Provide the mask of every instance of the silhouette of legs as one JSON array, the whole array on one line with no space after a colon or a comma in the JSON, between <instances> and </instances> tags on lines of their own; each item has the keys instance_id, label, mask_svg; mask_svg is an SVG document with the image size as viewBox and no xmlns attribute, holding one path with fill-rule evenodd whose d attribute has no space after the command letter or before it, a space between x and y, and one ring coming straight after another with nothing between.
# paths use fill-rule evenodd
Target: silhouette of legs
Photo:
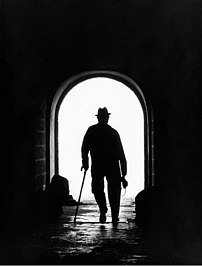
<instances>
[{"instance_id":1,"label":"silhouette of legs","mask_svg":"<svg viewBox=\"0 0 202 266\"><path fill-rule=\"evenodd\" d=\"M117 182L112 182L108 181L108 194L109 202L111 210L112 218L112 223L117 223L119 219L118 220L119 215L120 203L121 187L121 183Z\"/></svg>"},{"instance_id":2,"label":"silhouette of legs","mask_svg":"<svg viewBox=\"0 0 202 266\"><path fill-rule=\"evenodd\" d=\"M92 192L97 203L100 211L100 222L103 223L106 221L106 215L108 208L107 210L106 197L104 191L104 177L96 177L92 178Z\"/></svg>"},{"instance_id":3,"label":"silhouette of legs","mask_svg":"<svg viewBox=\"0 0 202 266\"><path fill-rule=\"evenodd\" d=\"M120 205L121 185L121 180L119 172L115 167L114 171L108 171L108 173L106 177L107 178L108 186L108 197L111 210L112 219L112 223L115 224L118 222L119 213ZM104 191L104 179L105 175L104 174L100 172L96 172L96 174L92 172L92 192L99 207L100 211L100 222L103 223L106 221L106 213L108 209L107 210L106 197Z\"/></svg>"}]
</instances>

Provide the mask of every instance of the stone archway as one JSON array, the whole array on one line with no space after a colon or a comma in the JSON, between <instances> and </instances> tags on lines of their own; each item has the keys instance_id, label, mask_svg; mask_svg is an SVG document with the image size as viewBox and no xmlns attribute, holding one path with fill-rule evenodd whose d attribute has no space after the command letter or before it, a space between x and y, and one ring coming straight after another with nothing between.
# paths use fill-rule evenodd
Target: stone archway
<instances>
[{"instance_id":1,"label":"stone archway","mask_svg":"<svg viewBox=\"0 0 202 266\"><path fill-rule=\"evenodd\" d=\"M50 114L50 159L49 163L50 169L50 180L54 174L59 174L58 169L59 164L58 153L58 113L62 102L65 97L70 90L83 81L97 77L105 77L121 82L133 91L139 100L140 104L141 104L144 116L144 178L144 187L146 188L154 184L153 171L153 145L151 136L153 136L153 132L150 130L152 122L152 119L150 119L151 113L149 117L148 108L144 96L142 92L136 83L130 78L126 76L116 72L104 71L94 71L90 72L85 72L75 76L67 80L60 86L55 95L53 99Z\"/></svg>"}]
</instances>

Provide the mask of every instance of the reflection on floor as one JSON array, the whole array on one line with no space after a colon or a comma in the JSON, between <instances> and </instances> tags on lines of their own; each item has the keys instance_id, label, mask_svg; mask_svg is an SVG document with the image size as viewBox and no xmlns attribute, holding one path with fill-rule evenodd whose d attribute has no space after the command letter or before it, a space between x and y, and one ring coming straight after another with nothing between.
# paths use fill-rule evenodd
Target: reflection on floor
<instances>
[{"instance_id":1,"label":"reflection on floor","mask_svg":"<svg viewBox=\"0 0 202 266\"><path fill-rule=\"evenodd\" d=\"M140 228L135 224L135 207L133 198L127 198L123 197L120 212L120 220L117 226L113 226L111 222L110 207L107 216L107 222L103 225L99 223L99 213L98 208L93 199L85 199L79 207L76 223L74 223L74 218L76 206L63 206L64 213L56 223L40 226L30 237L25 253L32 264L35 262L41 264L50 263L47 258L48 257L52 260L52 264L78 264L82 265L87 264L148 264L143 234Z\"/></svg>"}]
</instances>

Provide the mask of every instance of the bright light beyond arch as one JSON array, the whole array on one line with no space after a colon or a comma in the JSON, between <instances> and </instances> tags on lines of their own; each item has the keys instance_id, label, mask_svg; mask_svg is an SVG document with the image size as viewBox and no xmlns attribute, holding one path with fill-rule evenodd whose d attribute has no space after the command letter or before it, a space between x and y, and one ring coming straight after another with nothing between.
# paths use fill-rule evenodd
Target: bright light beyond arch
<instances>
[{"instance_id":1,"label":"bright light beyond arch","mask_svg":"<svg viewBox=\"0 0 202 266\"><path fill-rule=\"evenodd\" d=\"M116 80L103 77L96 77L84 81L78 84L69 91L64 98L60 106L58 114L58 145L59 167L59 174L69 179L70 193L76 200L79 194L84 173L80 171L81 167L81 146L84 135L89 126L97 123L96 113L99 107L106 107L111 114L109 124L119 132L126 156L128 167L128 173L126 177L129 183L125 196L133 197L144 188L144 116L142 107L135 93L124 84ZM82 194L82 198L92 196L91 189L91 175L89 169L87 173Z\"/></svg>"}]
</instances>

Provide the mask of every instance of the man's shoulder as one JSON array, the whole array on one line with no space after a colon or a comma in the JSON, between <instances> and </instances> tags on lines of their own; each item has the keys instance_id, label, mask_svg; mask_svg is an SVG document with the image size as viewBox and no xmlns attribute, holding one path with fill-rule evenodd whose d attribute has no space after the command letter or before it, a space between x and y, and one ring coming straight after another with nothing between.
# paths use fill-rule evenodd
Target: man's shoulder
<instances>
[{"instance_id":1,"label":"man's shoulder","mask_svg":"<svg viewBox=\"0 0 202 266\"><path fill-rule=\"evenodd\" d=\"M108 129L111 133L111 134L115 135L119 135L118 131L109 125L108 124Z\"/></svg>"},{"instance_id":2,"label":"man's shoulder","mask_svg":"<svg viewBox=\"0 0 202 266\"><path fill-rule=\"evenodd\" d=\"M90 130L98 127L96 126L99 124L93 124L95 125L91 125L88 129Z\"/></svg>"},{"instance_id":3,"label":"man's shoulder","mask_svg":"<svg viewBox=\"0 0 202 266\"><path fill-rule=\"evenodd\" d=\"M92 125L88 128L87 132L91 132L95 130L96 130L97 126L97 124L93 125Z\"/></svg>"},{"instance_id":4,"label":"man's shoulder","mask_svg":"<svg viewBox=\"0 0 202 266\"><path fill-rule=\"evenodd\" d=\"M118 133L116 129L109 125L108 126L110 129L111 130Z\"/></svg>"},{"instance_id":5,"label":"man's shoulder","mask_svg":"<svg viewBox=\"0 0 202 266\"><path fill-rule=\"evenodd\" d=\"M103 127L104 126L97 124L95 124L93 125L88 128L88 132L92 132L98 130L104 130L104 131L106 130L112 132L110 133L118 134L118 131L111 126L109 125L108 124Z\"/></svg>"}]
</instances>

